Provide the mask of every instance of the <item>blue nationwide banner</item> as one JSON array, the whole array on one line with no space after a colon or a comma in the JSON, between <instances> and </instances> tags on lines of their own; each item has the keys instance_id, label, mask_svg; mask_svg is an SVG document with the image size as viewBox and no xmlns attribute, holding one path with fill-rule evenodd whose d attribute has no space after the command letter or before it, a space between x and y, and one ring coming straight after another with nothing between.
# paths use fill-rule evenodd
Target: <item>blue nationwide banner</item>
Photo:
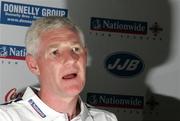
<instances>
[{"instance_id":1,"label":"blue nationwide banner","mask_svg":"<svg viewBox=\"0 0 180 121\"><path fill-rule=\"evenodd\" d=\"M0 44L0 58L7 59L12 59L21 60L25 60L26 52L26 51L25 47L21 46L8 45Z\"/></svg>"},{"instance_id":2,"label":"blue nationwide banner","mask_svg":"<svg viewBox=\"0 0 180 121\"><path fill-rule=\"evenodd\" d=\"M117 108L119 107L124 108L139 109L143 109L144 107L144 97L142 96L138 96L122 95L117 95L109 94L93 93L88 93L87 96L87 103L94 106L112 107L117 107Z\"/></svg>"},{"instance_id":3,"label":"blue nationwide banner","mask_svg":"<svg viewBox=\"0 0 180 121\"><path fill-rule=\"evenodd\" d=\"M136 21L124 20L115 19L103 18L95 17L91 17L90 28L91 30L98 31L114 32L121 33L136 34L140 34L145 35L147 34L147 22Z\"/></svg>"}]
</instances>

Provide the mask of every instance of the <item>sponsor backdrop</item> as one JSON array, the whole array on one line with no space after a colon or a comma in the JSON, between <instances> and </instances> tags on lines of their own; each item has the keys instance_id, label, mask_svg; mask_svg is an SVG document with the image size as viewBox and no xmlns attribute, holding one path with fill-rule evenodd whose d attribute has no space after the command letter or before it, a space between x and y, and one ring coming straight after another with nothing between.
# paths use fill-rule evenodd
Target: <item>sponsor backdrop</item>
<instances>
[{"instance_id":1,"label":"sponsor backdrop","mask_svg":"<svg viewBox=\"0 0 180 121\"><path fill-rule=\"evenodd\" d=\"M87 83L82 95L83 100L94 106L114 112L117 116L119 121L130 120L180 120L179 111L180 113L180 87L179 76L180 68L179 64L180 58L180 47L179 38L180 25L179 23L180 1L176 0L160 0L156 1L142 0L113 0L109 1L103 0L78 0L74 1L68 0L55 0L51 1L33 0L27 2L26 0L0 0L1 5L0 24L0 102L3 103L22 95L22 91L27 86L35 86L39 84L36 77L29 72L26 66L24 59L26 52L24 45L24 38L26 30L33 20L43 16L55 15L69 17L82 28L85 34L90 57L90 66L87 67Z\"/></svg>"}]
</instances>

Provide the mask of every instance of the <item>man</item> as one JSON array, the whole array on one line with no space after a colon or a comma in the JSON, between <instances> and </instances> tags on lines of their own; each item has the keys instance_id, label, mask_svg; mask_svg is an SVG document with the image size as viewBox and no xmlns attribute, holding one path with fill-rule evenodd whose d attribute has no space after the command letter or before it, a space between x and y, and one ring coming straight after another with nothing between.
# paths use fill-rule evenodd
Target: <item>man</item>
<instances>
[{"instance_id":1,"label":"man","mask_svg":"<svg viewBox=\"0 0 180 121\"><path fill-rule=\"evenodd\" d=\"M97 109L91 107L91 108L80 99L79 94L82 90L85 84L86 69L87 59L87 50L84 39L83 35L80 29L75 25L67 18L51 16L52 17L47 17L41 18L35 21L29 29L26 35L26 41L25 41L27 52L26 61L29 68L32 73L36 75L39 81L40 85L40 89L36 90L28 87L21 99L14 101L9 104L1 106L0 109L0 121L117 121L115 115L109 112Z\"/></svg>"}]
</instances>

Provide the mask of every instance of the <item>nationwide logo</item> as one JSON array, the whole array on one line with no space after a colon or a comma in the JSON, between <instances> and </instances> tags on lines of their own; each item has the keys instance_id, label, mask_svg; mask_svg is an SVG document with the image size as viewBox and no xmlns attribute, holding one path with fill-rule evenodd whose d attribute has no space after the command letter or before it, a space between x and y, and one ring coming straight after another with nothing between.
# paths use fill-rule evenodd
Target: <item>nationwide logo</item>
<instances>
[{"instance_id":1,"label":"nationwide logo","mask_svg":"<svg viewBox=\"0 0 180 121\"><path fill-rule=\"evenodd\" d=\"M100 31L113 32L122 33L137 34L146 35L147 33L147 22L134 21L124 20L113 19L103 18L92 17L90 23L90 29L96 31Z\"/></svg>"},{"instance_id":2,"label":"nationwide logo","mask_svg":"<svg viewBox=\"0 0 180 121\"><path fill-rule=\"evenodd\" d=\"M21 60L25 60L26 52L26 51L25 47L21 46L16 46L6 45L0 44L0 58L9 59Z\"/></svg>"},{"instance_id":3,"label":"nationwide logo","mask_svg":"<svg viewBox=\"0 0 180 121\"><path fill-rule=\"evenodd\" d=\"M138 56L134 54L127 52L117 52L110 54L105 60L105 68L111 73L121 77L131 77L141 73L144 68L144 64L141 58Z\"/></svg>"},{"instance_id":4,"label":"nationwide logo","mask_svg":"<svg viewBox=\"0 0 180 121\"><path fill-rule=\"evenodd\" d=\"M87 103L94 106L112 107L128 108L135 109L143 109L144 107L144 97L142 96L138 96L122 95L116 95L108 94L92 93L88 93L87 96Z\"/></svg>"}]
</instances>

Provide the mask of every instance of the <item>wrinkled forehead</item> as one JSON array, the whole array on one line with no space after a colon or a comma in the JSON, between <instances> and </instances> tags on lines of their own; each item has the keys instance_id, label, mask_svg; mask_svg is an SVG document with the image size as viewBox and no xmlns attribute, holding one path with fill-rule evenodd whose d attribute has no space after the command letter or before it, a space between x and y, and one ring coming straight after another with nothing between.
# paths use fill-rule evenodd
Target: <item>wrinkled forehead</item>
<instances>
[{"instance_id":1,"label":"wrinkled forehead","mask_svg":"<svg viewBox=\"0 0 180 121\"><path fill-rule=\"evenodd\" d=\"M42 31L40 34L40 38L41 40L48 39L54 39L58 37L59 38L63 38L61 39L65 38L63 39L68 38L79 38L80 39L78 32L72 29L67 27L62 27L64 28L49 29L51 30Z\"/></svg>"},{"instance_id":2,"label":"wrinkled forehead","mask_svg":"<svg viewBox=\"0 0 180 121\"><path fill-rule=\"evenodd\" d=\"M72 29L66 28L59 28L57 29L49 30L41 33L40 38L40 46L55 48L62 46L71 45L79 45L84 46L81 44L83 44L81 40L80 39L82 38L80 38L78 33L71 30Z\"/></svg>"}]
</instances>

